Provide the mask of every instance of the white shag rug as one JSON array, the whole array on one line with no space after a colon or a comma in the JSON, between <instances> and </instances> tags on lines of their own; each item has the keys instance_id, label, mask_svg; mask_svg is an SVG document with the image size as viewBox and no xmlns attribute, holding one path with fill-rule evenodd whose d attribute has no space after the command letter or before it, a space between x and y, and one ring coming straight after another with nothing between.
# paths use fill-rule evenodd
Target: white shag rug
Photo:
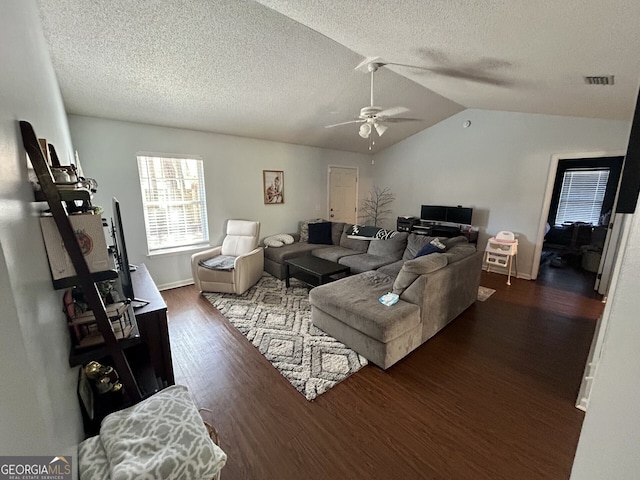
<instances>
[{"instance_id":1,"label":"white shag rug","mask_svg":"<svg viewBox=\"0 0 640 480\"><path fill-rule=\"evenodd\" d=\"M311 309L308 299L308 289L302 282L291 278L291 287L287 289L284 282L264 272L258 283L242 295L223 293L205 293L204 295L280 372L308 401L312 400L359 370L368 363L366 359L311 324Z\"/></svg>"}]
</instances>

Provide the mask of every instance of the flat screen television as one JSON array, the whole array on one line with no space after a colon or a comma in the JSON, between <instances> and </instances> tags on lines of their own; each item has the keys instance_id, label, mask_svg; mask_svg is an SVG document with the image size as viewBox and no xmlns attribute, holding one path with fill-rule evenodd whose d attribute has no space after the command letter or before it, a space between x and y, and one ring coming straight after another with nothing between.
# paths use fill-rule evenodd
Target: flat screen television
<instances>
[{"instance_id":1,"label":"flat screen television","mask_svg":"<svg viewBox=\"0 0 640 480\"><path fill-rule=\"evenodd\" d=\"M136 267L130 264L128 258L119 201L113 196L112 203L113 212L112 225L112 235L114 243L114 253L123 295L131 301L133 308L140 308L150 304L148 300L135 297L134 292L131 272L135 271Z\"/></svg>"},{"instance_id":2,"label":"flat screen television","mask_svg":"<svg viewBox=\"0 0 640 480\"><path fill-rule=\"evenodd\" d=\"M438 222L443 222L464 225L471 225L473 209L468 207L452 206L422 205L420 218L425 221Z\"/></svg>"},{"instance_id":3,"label":"flat screen television","mask_svg":"<svg viewBox=\"0 0 640 480\"><path fill-rule=\"evenodd\" d=\"M113 196L112 203L113 216L112 219L112 236L114 243L114 250L116 265L119 275L122 291L125 297L134 300L134 296L133 287L124 233L119 201Z\"/></svg>"},{"instance_id":4,"label":"flat screen television","mask_svg":"<svg viewBox=\"0 0 640 480\"><path fill-rule=\"evenodd\" d=\"M422 205L420 218L421 220L437 222L442 222L446 221L446 208L448 208L444 206L426 205Z\"/></svg>"},{"instance_id":5,"label":"flat screen television","mask_svg":"<svg viewBox=\"0 0 640 480\"><path fill-rule=\"evenodd\" d=\"M466 207L447 207L446 214L446 222L464 225L471 225L473 209Z\"/></svg>"}]
</instances>

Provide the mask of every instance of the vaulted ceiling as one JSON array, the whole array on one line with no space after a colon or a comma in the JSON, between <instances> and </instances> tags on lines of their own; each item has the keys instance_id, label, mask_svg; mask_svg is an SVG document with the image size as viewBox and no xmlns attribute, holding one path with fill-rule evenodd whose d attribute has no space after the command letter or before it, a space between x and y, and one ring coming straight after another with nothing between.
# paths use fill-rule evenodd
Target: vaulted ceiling
<instances>
[{"instance_id":1,"label":"vaulted ceiling","mask_svg":"<svg viewBox=\"0 0 640 480\"><path fill-rule=\"evenodd\" d=\"M374 153L468 108L625 120L631 120L640 82L640 2L633 0L596 1L592 0L495 0L480 2L441 0L295 0L179 0L98 1L76 0L38 0L45 35L68 113L206 131L363 153L369 151L370 140L358 136L358 123L331 128L324 126L355 119L370 100L369 75L353 68L366 58L376 56L390 62L421 66L428 70L389 65L375 72L374 102L383 108L403 106L410 110L402 116L421 120L391 124L382 137L375 136ZM614 85L587 85L583 76L614 75Z\"/></svg>"}]
</instances>

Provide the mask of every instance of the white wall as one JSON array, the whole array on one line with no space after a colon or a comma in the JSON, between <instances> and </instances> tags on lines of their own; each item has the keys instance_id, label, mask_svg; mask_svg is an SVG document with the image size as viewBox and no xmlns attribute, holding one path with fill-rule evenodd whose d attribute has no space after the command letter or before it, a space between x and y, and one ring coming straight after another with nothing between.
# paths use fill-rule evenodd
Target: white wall
<instances>
[{"instance_id":1,"label":"white wall","mask_svg":"<svg viewBox=\"0 0 640 480\"><path fill-rule=\"evenodd\" d=\"M552 155L563 153L626 150L630 126L627 122L478 110L466 110L376 155L376 182L381 186L389 186L397 198L393 205L394 215L420 215L420 204L464 205L474 207L473 225L480 227L479 247L484 248L487 238L502 230L509 230L519 234L518 268L520 276L528 279L532 269L533 255L542 213L542 207ZM462 128L465 120L472 121L470 128Z\"/></svg>"},{"instance_id":2,"label":"white wall","mask_svg":"<svg viewBox=\"0 0 640 480\"><path fill-rule=\"evenodd\" d=\"M62 310L62 292L53 290L41 233L33 202L33 193L27 180L26 161L18 120L31 121L38 136L44 137L55 146L62 160L68 160L72 151L67 122L59 90L41 29L36 4L31 0L3 2L0 20L0 59L2 71L0 78L0 298L2 325L0 344L3 359L0 363L0 452L4 455L75 455L75 445L81 438L82 428L76 391L77 369L71 369L68 364L69 338Z\"/></svg>"},{"instance_id":3,"label":"white wall","mask_svg":"<svg viewBox=\"0 0 640 480\"><path fill-rule=\"evenodd\" d=\"M93 202L105 206L106 215L110 216L112 195L122 203L129 258L132 263L146 263L159 286L179 285L190 280L188 253L149 257L147 253L135 154L140 151L198 155L204 158L211 243L218 244L223 236L224 222L230 218L255 218L262 222L261 236L297 230L297 220L326 215L327 165L352 165L360 167L359 195L365 197L373 183L390 188L396 197L387 227L393 227L396 215L419 215L420 204L427 203L472 206L474 210L473 224L481 228L480 245L500 230L512 230L520 235L518 263L520 277L530 278L552 154L625 150L629 131L628 122L475 110L466 110L376 155L373 167L368 156L252 139L79 116L69 116L72 137L86 175L98 179L99 190ZM285 205L263 205L261 185L263 169L285 170ZM471 119L471 128L463 129L462 122Z\"/></svg>"},{"instance_id":4,"label":"white wall","mask_svg":"<svg viewBox=\"0 0 640 480\"><path fill-rule=\"evenodd\" d=\"M347 165L359 167L361 185L370 185L372 172L371 156L225 135L70 115L69 120L73 140L85 175L96 179L99 187L93 203L104 207L106 216L111 217L111 197L117 197L121 205L128 255L131 263L145 263L159 287L179 285L191 281L189 258L192 252L148 257L141 195L135 154L142 151L147 152L196 155L204 158L205 180L211 245L219 245L224 235L225 221L231 218L255 219L261 221L261 237L281 233L297 231L299 220L327 216L327 174L329 165ZM263 170L284 170L285 205L265 205L263 201L262 174ZM360 196L369 192L366 186L360 189Z\"/></svg>"},{"instance_id":5,"label":"white wall","mask_svg":"<svg viewBox=\"0 0 640 480\"><path fill-rule=\"evenodd\" d=\"M640 456L637 449L640 444L640 416L638 412L638 401L640 397L640 322L638 316L638 293L640 289L640 215L636 208L636 213L630 218L631 224L626 246L622 246L623 250L617 263L618 276L610 297L611 311L603 345L603 352L595 376L572 471L571 480L598 480L603 479L630 480L638 478L640 470Z\"/></svg>"}]
</instances>

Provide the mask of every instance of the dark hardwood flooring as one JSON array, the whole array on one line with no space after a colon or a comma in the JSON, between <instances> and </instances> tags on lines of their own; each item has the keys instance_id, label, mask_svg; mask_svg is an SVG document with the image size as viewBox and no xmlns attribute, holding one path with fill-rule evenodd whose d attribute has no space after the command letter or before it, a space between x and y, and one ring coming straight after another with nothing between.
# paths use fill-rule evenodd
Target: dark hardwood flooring
<instances>
[{"instance_id":1,"label":"dark hardwood flooring","mask_svg":"<svg viewBox=\"0 0 640 480\"><path fill-rule=\"evenodd\" d=\"M575 291L515 278L508 287L504 275L483 272L482 285L498 291L486 301L476 303L437 335L385 372L371 364L310 403L232 326L191 286L162 292L169 309L169 324L176 382L188 386L200 406L211 409L228 460L221 477L225 480L250 479L282 480L315 479L568 479L584 415L574 407L595 325L604 305L597 299L584 294L577 286Z\"/></svg>"},{"instance_id":2,"label":"dark hardwood flooring","mask_svg":"<svg viewBox=\"0 0 640 480\"><path fill-rule=\"evenodd\" d=\"M581 257L578 255L568 255L553 249L549 249L542 252L541 261L538 276L536 280L538 284L550 286L558 289L581 294L591 298L601 299L601 296L593 288L596 280L597 274L583 269L581 265ZM553 262L559 255L564 261L558 266L554 266Z\"/></svg>"}]
</instances>

